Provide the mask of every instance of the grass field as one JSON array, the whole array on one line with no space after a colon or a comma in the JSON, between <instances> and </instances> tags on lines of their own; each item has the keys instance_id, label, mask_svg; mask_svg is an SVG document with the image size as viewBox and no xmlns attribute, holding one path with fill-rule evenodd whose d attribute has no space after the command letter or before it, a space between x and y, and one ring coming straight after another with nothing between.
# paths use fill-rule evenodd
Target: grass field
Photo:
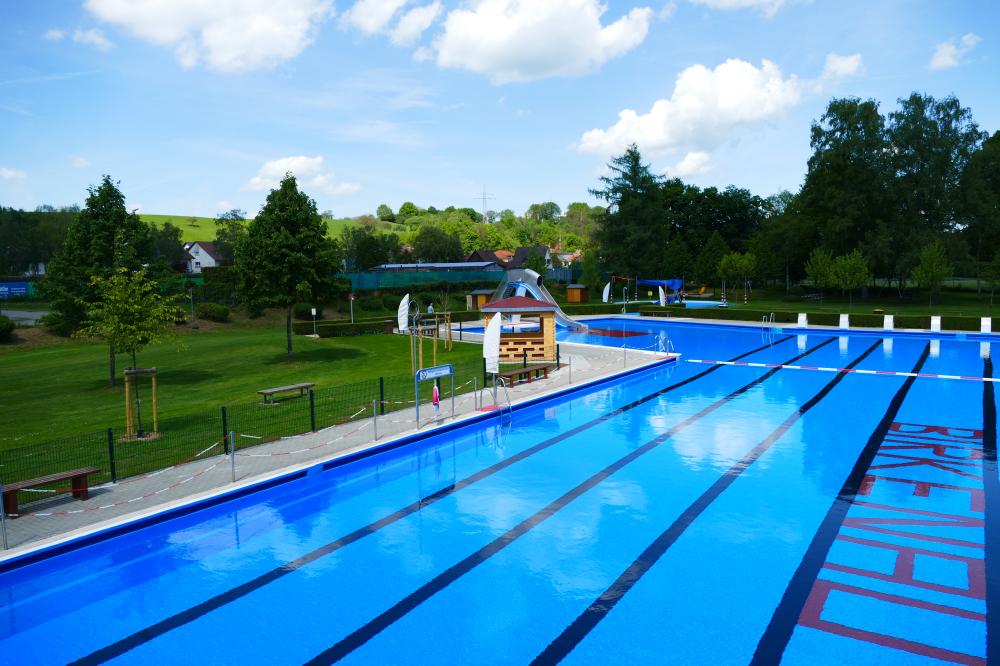
<instances>
[{"instance_id":1,"label":"grass field","mask_svg":"<svg viewBox=\"0 0 1000 666\"><path fill-rule=\"evenodd\" d=\"M141 220L159 227L168 222L181 229L183 241L209 241L215 238L215 227L214 218L179 215L140 214ZM329 236L339 238L343 228L357 224L355 220L348 218L341 218L337 219L326 219Z\"/></svg>"},{"instance_id":2,"label":"grass field","mask_svg":"<svg viewBox=\"0 0 1000 666\"><path fill-rule=\"evenodd\" d=\"M408 339L400 336L373 335L319 340L296 336L294 361L286 361L282 327L243 326L186 332L177 339L182 349L171 343L152 346L139 353L139 366L158 368L161 430L179 429L204 420L217 418L221 404L256 403L256 390L302 382L314 382L317 393L362 380L410 374ZM97 343L69 340L30 347L10 345L0 347L0 410L5 416L0 422L0 449L31 444L35 442L112 427L121 432L124 424L123 387L107 388L107 347ZM439 349L438 362L473 365L482 357L480 345L455 343L455 349L447 354ZM430 341L425 343L425 366L431 365ZM124 356L119 357L118 375L129 362ZM148 407L148 386L143 385L143 404Z\"/></svg>"},{"instance_id":3,"label":"grass field","mask_svg":"<svg viewBox=\"0 0 1000 666\"><path fill-rule=\"evenodd\" d=\"M991 305L989 289L984 289L982 294L978 295L972 290L943 290L938 305L930 306L927 291L915 291L909 301L901 302L893 295L873 296L864 302L855 294L853 301L836 292L825 292L822 302L817 301L785 300L783 290L769 290L759 289L751 293L748 305L743 305L743 290L729 290L728 295L731 308L740 309L804 312L853 313L872 313L876 308L890 314L929 315L992 316L995 310L1000 315L1000 297L995 307Z\"/></svg>"}]
</instances>

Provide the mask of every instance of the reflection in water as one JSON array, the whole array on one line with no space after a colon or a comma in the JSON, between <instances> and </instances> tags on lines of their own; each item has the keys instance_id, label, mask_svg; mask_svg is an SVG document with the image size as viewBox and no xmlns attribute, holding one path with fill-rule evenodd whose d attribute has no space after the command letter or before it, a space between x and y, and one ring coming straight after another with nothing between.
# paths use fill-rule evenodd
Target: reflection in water
<instances>
[{"instance_id":1,"label":"reflection in water","mask_svg":"<svg viewBox=\"0 0 1000 666\"><path fill-rule=\"evenodd\" d=\"M849 338L848 336L838 336L838 346L839 352L842 357L846 355L848 350Z\"/></svg>"},{"instance_id":2,"label":"reflection in water","mask_svg":"<svg viewBox=\"0 0 1000 666\"><path fill-rule=\"evenodd\" d=\"M807 347L807 340L808 336L801 334L797 336L797 347L799 352L804 352Z\"/></svg>"},{"instance_id":3,"label":"reflection in water","mask_svg":"<svg viewBox=\"0 0 1000 666\"><path fill-rule=\"evenodd\" d=\"M893 338L889 337L883 339L882 348L883 346L883 354L884 358L888 359L892 359L893 349Z\"/></svg>"},{"instance_id":4,"label":"reflection in water","mask_svg":"<svg viewBox=\"0 0 1000 666\"><path fill-rule=\"evenodd\" d=\"M933 358L938 358L940 355L940 340L935 339L930 341L930 356Z\"/></svg>"},{"instance_id":5,"label":"reflection in water","mask_svg":"<svg viewBox=\"0 0 1000 666\"><path fill-rule=\"evenodd\" d=\"M984 359L991 358L990 349L991 343L987 342L980 342L979 348L979 352L980 358Z\"/></svg>"}]
</instances>

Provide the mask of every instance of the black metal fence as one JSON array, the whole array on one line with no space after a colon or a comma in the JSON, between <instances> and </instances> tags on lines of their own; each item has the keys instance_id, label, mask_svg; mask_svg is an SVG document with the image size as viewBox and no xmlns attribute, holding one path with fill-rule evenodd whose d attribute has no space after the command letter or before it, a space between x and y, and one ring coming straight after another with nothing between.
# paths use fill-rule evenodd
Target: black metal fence
<instances>
[{"instance_id":1,"label":"black metal fence","mask_svg":"<svg viewBox=\"0 0 1000 666\"><path fill-rule=\"evenodd\" d=\"M113 428L50 440L19 447L0 450L0 483L11 483L86 467L97 467L99 472L90 476L91 483L98 484L144 474L229 451L228 433L234 433L234 445L239 450L274 441L280 438L317 431L328 427L371 418L375 409L381 415L415 407L414 376L400 375L372 379L309 391L305 394L272 402L258 401L230 404L202 413L160 418L158 434L141 438L128 438ZM455 365L455 396L485 387L486 377L480 358L475 362ZM445 377L439 384L444 411L451 396L451 380ZM419 401L426 402L431 400L432 382L426 381L419 385ZM26 502L39 497L32 493L19 498ZM58 490L57 483L38 490Z\"/></svg>"}]
</instances>

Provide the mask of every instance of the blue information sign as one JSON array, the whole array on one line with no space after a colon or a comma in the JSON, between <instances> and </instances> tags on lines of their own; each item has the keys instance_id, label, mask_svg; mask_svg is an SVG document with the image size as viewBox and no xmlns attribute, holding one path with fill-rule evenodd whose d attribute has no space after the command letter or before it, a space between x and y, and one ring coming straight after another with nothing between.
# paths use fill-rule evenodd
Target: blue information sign
<instances>
[{"instance_id":1,"label":"blue information sign","mask_svg":"<svg viewBox=\"0 0 1000 666\"><path fill-rule=\"evenodd\" d=\"M5 283L0 283L0 299L6 299L12 297L16 297L20 296L24 297L28 297L29 286L29 282L7 282Z\"/></svg>"},{"instance_id":2,"label":"blue information sign","mask_svg":"<svg viewBox=\"0 0 1000 666\"><path fill-rule=\"evenodd\" d=\"M453 366L450 364L421 369L416 374L416 380L419 381L429 380L451 375L454 373Z\"/></svg>"}]
</instances>

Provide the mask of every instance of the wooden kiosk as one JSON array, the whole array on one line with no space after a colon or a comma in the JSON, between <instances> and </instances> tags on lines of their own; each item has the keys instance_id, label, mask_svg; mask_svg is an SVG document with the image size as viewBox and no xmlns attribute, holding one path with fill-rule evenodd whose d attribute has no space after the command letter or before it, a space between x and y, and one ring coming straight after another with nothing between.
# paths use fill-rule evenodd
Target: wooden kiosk
<instances>
[{"instance_id":1,"label":"wooden kiosk","mask_svg":"<svg viewBox=\"0 0 1000 666\"><path fill-rule=\"evenodd\" d=\"M493 317L506 315L515 320L514 326L528 328L532 322L525 319L538 321L538 330L517 330L501 333L499 357L502 362L519 362L526 358L530 362L556 362L556 329L555 314L557 307L553 304L531 298L520 296L514 296L489 303L481 308L487 327Z\"/></svg>"}]
</instances>

